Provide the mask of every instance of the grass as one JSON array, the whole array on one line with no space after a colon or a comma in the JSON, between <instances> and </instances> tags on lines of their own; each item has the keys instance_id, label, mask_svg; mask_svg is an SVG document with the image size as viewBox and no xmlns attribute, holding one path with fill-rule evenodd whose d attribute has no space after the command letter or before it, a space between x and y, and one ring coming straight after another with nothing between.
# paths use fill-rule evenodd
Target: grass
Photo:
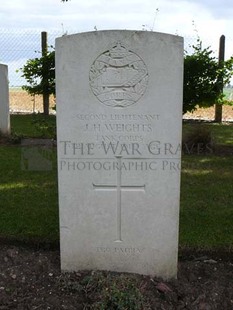
<instances>
[{"instance_id":1,"label":"grass","mask_svg":"<svg viewBox=\"0 0 233 310\"><path fill-rule=\"evenodd\" d=\"M19 135L17 136L34 137L38 138L42 137L53 138L54 136L55 127L56 121L56 117L53 115L45 116L42 114L28 114L26 115L11 115L11 129L13 133Z\"/></svg>"},{"instance_id":2,"label":"grass","mask_svg":"<svg viewBox=\"0 0 233 310\"><path fill-rule=\"evenodd\" d=\"M226 248L232 248L233 244L233 166L232 156L221 157L213 156L192 156L183 156L182 167L181 197L180 226L180 244L184 247L190 247L203 249Z\"/></svg>"},{"instance_id":3,"label":"grass","mask_svg":"<svg viewBox=\"0 0 233 310\"><path fill-rule=\"evenodd\" d=\"M185 155L182 158L182 167L180 217L180 246L187 247L205 249L215 249L220 248L231 249L233 245L233 168L232 153L227 155L215 156L213 154ZM221 146L229 146L233 148L233 124L197 123L192 124L186 123L183 127L183 135L184 139L194 132L201 133L206 137L206 132L210 131L214 145Z\"/></svg>"},{"instance_id":4,"label":"grass","mask_svg":"<svg viewBox=\"0 0 233 310\"><path fill-rule=\"evenodd\" d=\"M39 171L23 170L22 167L26 170L24 150L20 145L6 146L0 145L0 206L1 210L0 225L0 236L7 238L16 238L20 240L30 241L47 242L52 243L59 240L58 205L57 175L56 162L56 149L49 149L48 153L52 162L52 170ZM55 129L56 116L32 115L11 115L11 127L14 136L21 137L30 137L41 138L45 137L52 138L51 129ZM35 149L36 153L39 150Z\"/></svg>"},{"instance_id":5,"label":"grass","mask_svg":"<svg viewBox=\"0 0 233 310\"><path fill-rule=\"evenodd\" d=\"M185 136L192 132L197 128L211 131L212 136L215 143L218 144L228 145L233 146L233 124L229 124L209 123L184 123L183 128L183 136Z\"/></svg>"},{"instance_id":6,"label":"grass","mask_svg":"<svg viewBox=\"0 0 233 310\"><path fill-rule=\"evenodd\" d=\"M227 249L232 249L233 241L233 165L232 155L216 156L212 154L206 155L202 154L198 155L183 155L182 164L181 198L180 217L180 245L185 248L214 249L222 248ZM0 145L0 206L1 210L0 225L0 236L20 239L53 242L59 240L58 208L58 197L56 163L56 151L51 149L53 167L51 171L30 171L21 169L22 150L20 145ZM215 142L222 145L233 146L233 125L201 124L184 124L183 131L184 137L194 131L196 126L208 128L212 133ZM35 116L31 115L12 115L11 120L13 131L17 134L30 137L40 137L47 134L36 127ZM47 122L55 125L55 117L48 117ZM38 116L40 126L42 116Z\"/></svg>"},{"instance_id":7,"label":"grass","mask_svg":"<svg viewBox=\"0 0 233 310\"><path fill-rule=\"evenodd\" d=\"M8 238L16 238L26 240L31 240L53 242L58 240L58 215L57 180L55 153L54 154L52 171L30 171L21 169L21 159L22 151L20 146L1 146L0 149L0 207L1 211L0 224L0 236Z\"/></svg>"}]
</instances>

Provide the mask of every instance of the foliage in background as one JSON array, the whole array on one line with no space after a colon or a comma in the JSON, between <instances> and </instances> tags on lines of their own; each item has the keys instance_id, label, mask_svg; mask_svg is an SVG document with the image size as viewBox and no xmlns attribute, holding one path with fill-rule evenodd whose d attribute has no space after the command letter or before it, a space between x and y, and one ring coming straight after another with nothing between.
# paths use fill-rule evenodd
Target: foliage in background
<instances>
[{"instance_id":1,"label":"foliage in background","mask_svg":"<svg viewBox=\"0 0 233 310\"><path fill-rule=\"evenodd\" d=\"M222 86L228 84L233 73L233 57L226 61L222 62L220 67L217 59L213 55L213 51L208 47L203 49L201 40L198 37L197 44L192 46L194 51L193 54L189 55L186 53L184 57L184 85L183 108L183 113L190 112L196 109L196 106L203 107L209 107L217 103L221 104L225 103L224 96L222 93Z\"/></svg>"},{"instance_id":2,"label":"foliage in background","mask_svg":"<svg viewBox=\"0 0 233 310\"><path fill-rule=\"evenodd\" d=\"M201 40L198 37L196 45L192 46L194 51L192 55L184 54L184 78L183 113L190 112L196 109L197 105L200 107L209 107L217 103L227 103L222 92L222 86L228 84L233 73L233 57L226 61L222 62L220 67L217 59L213 55L213 51L208 47L203 49ZM55 50L49 52L45 55L39 58L29 59L25 65L21 70L28 84L23 86L23 89L27 91L30 94L55 94Z\"/></svg>"},{"instance_id":3,"label":"foliage in background","mask_svg":"<svg viewBox=\"0 0 233 310\"><path fill-rule=\"evenodd\" d=\"M41 94L55 94L55 50L47 51L47 54L35 59L29 59L24 66L19 69L23 72L22 77L24 77L28 84L23 86L22 88L32 95L36 94L40 95Z\"/></svg>"}]
</instances>

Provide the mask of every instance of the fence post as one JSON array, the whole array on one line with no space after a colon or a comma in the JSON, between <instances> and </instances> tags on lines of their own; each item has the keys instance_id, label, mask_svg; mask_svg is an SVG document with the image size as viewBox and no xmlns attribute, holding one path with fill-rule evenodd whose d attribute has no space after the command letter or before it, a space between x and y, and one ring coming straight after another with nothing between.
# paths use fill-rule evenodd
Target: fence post
<instances>
[{"instance_id":1,"label":"fence post","mask_svg":"<svg viewBox=\"0 0 233 310\"><path fill-rule=\"evenodd\" d=\"M47 91L48 80L46 64L44 64L43 67L43 73L42 84L44 89L43 94L43 111L45 115L49 115L49 94ZM42 55L43 57L47 55L48 49L47 36L47 32L41 32L41 43Z\"/></svg>"},{"instance_id":2,"label":"fence post","mask_svg":"<svg viewBox=\"0 0 233 310\"><path fill-rule=\"evenodd\" d=\"M220 38L219 47L219 66L221 69L224 60L225 58L225 37L223 34ZM216 103L215 106L215 122L217 122L221 123L222 121L222 105ZM223 83L223 79L221 79L220 83L220 87L219 92L222 93L223 91L223 87L224 87Z\"/></svg>"}]
</instances>

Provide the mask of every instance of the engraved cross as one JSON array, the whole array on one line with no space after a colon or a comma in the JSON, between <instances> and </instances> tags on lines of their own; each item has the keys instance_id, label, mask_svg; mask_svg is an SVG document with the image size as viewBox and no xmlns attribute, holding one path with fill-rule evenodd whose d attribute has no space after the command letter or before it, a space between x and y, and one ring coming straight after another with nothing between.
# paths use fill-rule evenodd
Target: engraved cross
<instances>
[{"instance_id":1,"label":"engraved cross","mask_svg":"<svg viewBox=\"0 0 233 310\"><path fill-rule=\"evenodd\" d=\"M114 242L122 242L121 229L121 211L122 203L121 205L122 200L121 195L122 191L141 191L145 192L145 184L143 185L122 185L121 176L121 156L116 156L118 163L117 176L117 180L116 185L106 184L101 184L101 185L92 183L94 184L93 185L94 190L99 191L116 191L116 195L117 215L117 238Z\"/></svg>"}]
</instances>

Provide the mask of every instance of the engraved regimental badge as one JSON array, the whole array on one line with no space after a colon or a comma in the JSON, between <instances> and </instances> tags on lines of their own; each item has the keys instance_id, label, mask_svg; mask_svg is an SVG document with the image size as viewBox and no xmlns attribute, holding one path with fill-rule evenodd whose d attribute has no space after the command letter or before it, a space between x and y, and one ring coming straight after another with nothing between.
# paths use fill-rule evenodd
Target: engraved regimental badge
<instances>
[{"instance_id":1,"label":"engraved regimental badge","mask_svg":"<svg viewBox=\"0 0 233 310\"><path fill-rule=\"evenodd\" d=\"M100 102L108 106L115 107L119 107L123 108L131 105L138 101L142 97L146 90L148 81L148 72L145 63L139 56L129 49L121 42L117 42L111 46L111 48L101 54L94 62L91 67L89 77L90 85L93 92Z\"/></svg>"}]
</instances>

